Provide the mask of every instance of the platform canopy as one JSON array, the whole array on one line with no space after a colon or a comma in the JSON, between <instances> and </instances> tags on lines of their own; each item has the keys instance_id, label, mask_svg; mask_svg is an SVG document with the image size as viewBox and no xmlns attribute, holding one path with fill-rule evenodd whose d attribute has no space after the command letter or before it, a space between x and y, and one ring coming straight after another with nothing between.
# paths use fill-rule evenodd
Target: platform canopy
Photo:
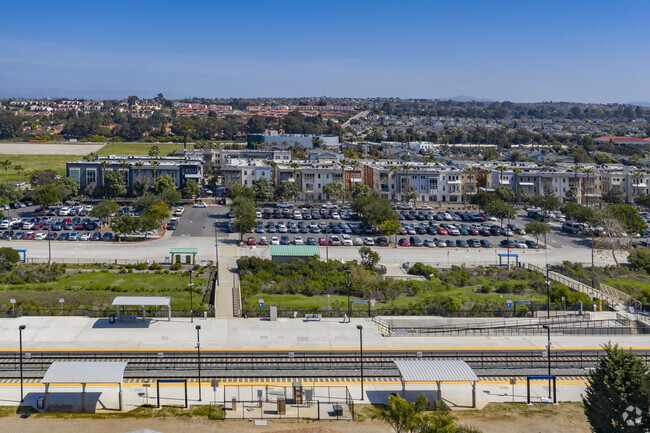
<instances>
[{"instance_id":1,"label":"platform canopy","mask_svg":"<svg viewBox=\"0 0 650 433\"><path fill-rule=\"evenodd\" d=\"M168 320L171 320L171 307L170 305L171 297L158 297L136 296L117 296L111 304L117 308L117 317L119 318L120 306L138 306L142 308L143 321L146 317L145 306L165 306L168 310Z\"/></svg>"},{"instance_id":2,"label":"platform canopy","mask_svg":"<svg viewBox=\"0 0 650 433\"><path fill-rule=\"evenodd\" d=\"M472 407L476 407L476 384L478 377L473 370L465 361L457 360L417 360L393 360L399 371L403 392L406 393L406 382L436 382L437 386L437 400L442 400L441 386L441 382L471 382L472 388Z\"/></svg>"},{"instance_id":3,"label":"platform canopy","mask_svg":"<svg viewBox=\"0 0 650 433\"><path fill-rule=\"evenodd\" d=\"M53 361L41 382L43 383L122 383L127 362L87 361Z\"/></svg>"},{"instance_id":4,"label":"platform canopy","mask_svg":"<svg viewBox=\"0 0 650 433\"><path fill-rule=\"evenodd\" d=\"M435 382L458 381L477 381L478 377L469 365L465 361L457 360L395 360L394 362L399 371L401 377L403 382Z\"/></svg>"}]
</instances>

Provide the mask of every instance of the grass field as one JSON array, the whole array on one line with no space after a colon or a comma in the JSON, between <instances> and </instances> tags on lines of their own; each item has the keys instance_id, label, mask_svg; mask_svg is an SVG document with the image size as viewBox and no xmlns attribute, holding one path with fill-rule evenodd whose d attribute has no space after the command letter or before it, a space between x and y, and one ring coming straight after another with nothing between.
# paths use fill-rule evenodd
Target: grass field
<instances>
[{"instance_id":1,"label":"grass field","mask_svg":"<svg viewBox=\"0 0 650 433\"><path fill-rule=\"evenodd\" d=\"M5 310L10 308L9 299L13 297L17 300L16 308L56 308L60 307L58 300L64 298L66 308L77 308L100 309L109 308L114 297L124 295L155 296L171 296L172 309L190 309L190 294L188 290L188 274L172 273L124 273L104 271L88 271L65 276L49 282L17 284L0 284L0 306ZM198 290L207 283L207 275L200 275L193 278L195 293L193 297L194 308L199 309L202 305L202 297Z\"/></svg>"},{"instance_id":2,"label":"grass field","mask_svg":"<svg viewBox=\"0 0 650 433\"><path fill-rule=\"evenodd\" d=\"M0 160L10 160L12 164L8 171L9 178L9 182L14 183L18 181L18 173L13 168L14 164L23 166L21 173L21 180L26 182L30 179L26 176L27 171L50 169L56 170L58 175L65 175L66 162L81 159L81 156L69 155L30 155L0 154ZM6 179L4 169L0 169L0 180L5 183Z\"/></svg>"}]
</instances>

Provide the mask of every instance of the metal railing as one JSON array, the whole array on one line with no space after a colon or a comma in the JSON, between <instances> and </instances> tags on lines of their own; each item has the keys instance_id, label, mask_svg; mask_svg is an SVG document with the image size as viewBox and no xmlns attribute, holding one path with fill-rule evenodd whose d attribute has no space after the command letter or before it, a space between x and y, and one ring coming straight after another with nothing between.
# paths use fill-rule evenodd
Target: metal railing
<instances>
[{"instance_id":1,"label":"metal railing","mask_svg":"<svg viewBox=\"0 0 650 433\"><path fill-rule=\"evenodd\" d=\"M643 310L643 304L642 302L623 292L606 284L600 283L600 291L605 294L613 298L617 299L621 302L625 304L633 307L639 311Z\"/></svg>"},{"instance_id":2,"label":"metal railing","mask_svg":"<svg viewBox=\"0 0 650 433\"><path fill-rule=\"evenodd\" d=\"M89 309L75 308L17 308L15 309L5 309L0 311L0 318L9 318L31 316L77 316L95 318L108 318L116 314L116 309L91 310ZM172 310L172 317L203 317L205 313L214 315L214 308L210 305L204 305L202 309L186 310ZM142 309L126 309L119 312L123 320L131 320L135 318L141 318L142 313ZM169 316L166 308L164 309L145 309L147 318L158 318L165 319Z\"/></svg>"}]
</instances>

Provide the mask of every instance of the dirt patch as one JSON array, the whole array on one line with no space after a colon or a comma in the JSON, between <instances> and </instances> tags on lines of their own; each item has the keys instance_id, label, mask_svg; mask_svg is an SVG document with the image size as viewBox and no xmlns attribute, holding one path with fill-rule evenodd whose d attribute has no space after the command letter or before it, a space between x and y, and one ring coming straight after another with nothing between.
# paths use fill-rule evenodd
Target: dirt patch
<instances>
[{"instance_id":1,"label":"dirt patch","mask_svg":"<svg viewBox=\"0 0 650 433\"><path fill-rule=\"evenodd\" d=\"M96 152L102 148L105 144L57 144L35 143L0 143L0 154L27 155L85 155L89 153Z\"/></svg>"}]
</instances>

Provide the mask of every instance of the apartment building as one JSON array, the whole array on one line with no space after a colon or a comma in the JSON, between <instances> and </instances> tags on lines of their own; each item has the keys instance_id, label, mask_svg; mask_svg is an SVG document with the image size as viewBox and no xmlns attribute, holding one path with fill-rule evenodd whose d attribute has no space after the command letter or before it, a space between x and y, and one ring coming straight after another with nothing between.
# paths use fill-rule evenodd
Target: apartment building
<instances>
[{"instance_id":1,"label":"apartment building","mask_svg":"<svg viewBox=\"0 0 650 433\"><path fill-rule=\"evenodd\" d=\"M271 181L273 171L271 166L264 160L256 159L232 158L228 158L225 163L221 168L221 173L223 177L225 189L229 189L235 185L252 186L260 179L265 178Z\"/></svg>"}]
</instances>

